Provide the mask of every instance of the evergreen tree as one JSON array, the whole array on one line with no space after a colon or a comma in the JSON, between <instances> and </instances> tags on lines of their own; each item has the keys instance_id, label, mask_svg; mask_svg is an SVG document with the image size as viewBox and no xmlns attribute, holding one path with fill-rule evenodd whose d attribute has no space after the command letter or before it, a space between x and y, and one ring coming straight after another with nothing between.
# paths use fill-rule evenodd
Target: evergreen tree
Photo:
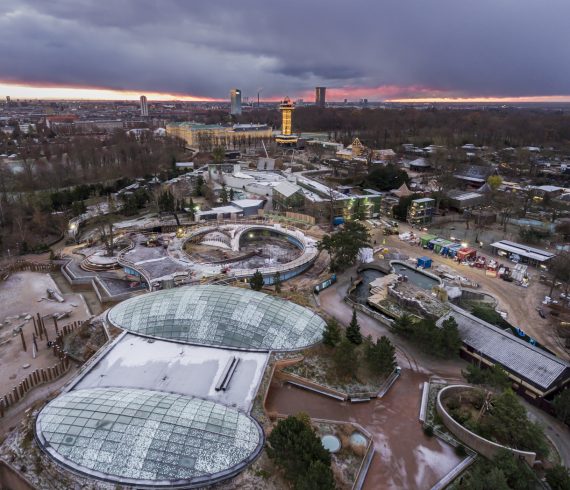
<instances>
[{"instance_id":1,"label":"evergreen tree","mask_svg":"<svg viewBox=\"0 0 570 490\"><path fill-rule=\"evenodd\" d=\"M254 291L259 291L263 288L264 284L264 280L263 276L259 270L256 270L256 271L250 279L250 281L249 281L251 289L256 290Z\"/></svg>"},{"instance_id":2,"label":"evergreen tree","mask_svg":"<svg viewBox=\"0 0 570 490\"><path fill-rule=\"evenodd\" d=\"M334 352L333 358L338 375L343 378L347 378L354 374L358 361L355 345L345 338L339 343Z\"/></svg>"},{"instance_id":3,"label":"evergreen tree","mask_svg":"<svg viewBox=\"0 0 570 490\"><path fill-rule=\"evenodd\" d=\"M235 196L234 189L232 188L230 188L229 195L229 200L232 201L233 201Z\"/></svg>"},{"instance_id":4,"label":"evergreen tree","mask_svg":"<svg viewBox=\"0 0 570 490\"><path fill-rule=\"evenodd\" d=\"M199 175L196 181L195 192L196 197L204 196L204 189L205 183L204 178L200 175Z\"/></svg>"},{"instance_id":5,"label":"evergreen tree","mask_svg":"<svg viewBox=\"0 0 570 490\"><path fill-rule=\"evenodd\" d=\"M274 275L273 280L273 284L277 293L280 293L281 291L281 285L282 283L279 271L277 271Z\"/></svg>"},{"instance_id":6,"label":"evergreen tree","mask_svg":"<svg viewBox=\"0 0 570 490\"><path fill-rule=\"evenodd\" d=\"M356 310L353 308L353 313L351 321L349 325L346 330L346 338L352 343L356 345L360 345L363 340L359 324L357 318Z\"/></svg>"},{"instance_id":7,"label":"evergreen tree","mask_svg":"<svg viewBox=\"0 0 570 490\"><path fill-rule=\"evenodd\" d=\"M295 490L329 490L335 488L334 476L329 465L329 466L319 460L311 462L307 471L303 478L297 481L295 485Z\"/></svg>"},{"instance_id":8,"label":"evergreen tree","mask_svg":"<svg viewBox=\"0 0 570 490\"><path fill-rule=\"evenodd\" d=\"M560 394L555 397L553 403L555 410L557 418L566 423L570 423L570 388L565 388Z\"/></svg>"},{"instance_id":9,"label":"evergreen tree","mask_svg":"<svg viewBox=\"0 0 570 490\"><path fill-rule=\"evenodd\" d=\"M326 234L318 244L319 250L324 250L328 252L331 258L331 270L340 270L349 266L355 262L359 251L362 248L368 247L370 243L370 235L367 228L361 223L356 221L350 221L345 224L343 229L331 235Z\"/></svg>"},{"instance_id":10,"label":"evergreen tree","mask_svg":"<svg viewBox=\"0 0 570 490\"><path fill-rule=\"evenodd\" d=\"M328 346L333 347L339 343L341 339L341 330L337 320L333 318L327 322L325 329L323 333L323 343Z\"/></svg>"},{"instance_id":11,"label":"evergreen tree","mask_svg":"<svg viewBox=\"0 0 570 490\"><path fill-rule=\"evenodd\" d=\"M413 334L414 328L412 317L408 314L404 314L397 318L394 323L393 327L399 334L409 339Z\"/></svg>"},{"instance_id":12,"label":"evergreen tree","mask_svg":"<svg viewBox=\"0 0 570 490\"><path fill-rule=\"evenodd\" d=\"M557 465L552 468L546 470L546 480L548 484L552 490L566 490L570 489L570 474L569 470L565 467L561 465Z\"/></svg>"},{"instance_id":13,"label":"evergreen tree","mask_svg":"<svg viewBox=\"0 0 570 490\"><path fill-rule=\"evenodd\" d=\"M325 490L334 489L334 482L331 467L331 455L322 445L321 441L310 425L298 417L290 416L283 420L280 420L267 438L268 443L267 452L269 457L279 466L283 468L286 479L292 482L295 489L299 490L318 489Z\"/></svg>"},{"instance_id":14,"label":"evergreen tree","mask_svg":"<svg viewBox=\"0 0 570 490\"><path fill-rule=\"evenodd\" d=\"M441 337L441 344L442 354L447 358L457 357L462 344L462 341L457 328L457 323L454 317L450 317L442 322Z\"/></svg>"},{"instance_id":15,"label":"evergreen tree","mask_svg":"<svg viewBox=\"0 0 570 490\"><path fill-rule=\"evenodd\" d=\"M228 194L226 186L225 187L225 183L222 187L220 194L220 196L222 204L227 204L228 202Z\"/></svg>"},{"instance_id":16,"label":"evergreen tree","mask_svg":"<svg viewBox=\"0 0 570 490\"><path fill-rule=\"evenodd\" d=\"M371 370L377 374L382 375L386 375L392 372L396 366L395 353L395 349L393 345L386 336L382 336L381 338L376 340L376 343L371 343L367 350L367 355L366 357Z\"/></svg>"}]
</instances>

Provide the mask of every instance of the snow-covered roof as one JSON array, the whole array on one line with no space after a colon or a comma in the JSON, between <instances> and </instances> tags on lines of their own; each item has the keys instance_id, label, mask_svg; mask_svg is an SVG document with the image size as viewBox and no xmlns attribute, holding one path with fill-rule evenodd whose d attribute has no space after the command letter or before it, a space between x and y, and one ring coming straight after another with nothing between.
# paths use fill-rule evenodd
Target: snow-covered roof
<instances>
[{"instance_id":1,"label":"snow-covered roof","mask_svg":"<svg viewBox=\"0 0 570 490\"><path fill-rule=\"evenodd\" d=\"M505 240L503 240L492 243L490 247L517 254L523 257L530 258L539 262L544 262L553 258L555 254L539 249Z\"/></svg>"},{"instance_id":2,"label":"snow-covered roof","mask_svg":"<svg viewBox=\"0 0 570 490\"><path fill-rule=\"evenodd\" d=\"M421 157L419 158L414 160L409 163L410 166L421 167L428 167L432 166L430 164L425 158Z\"/></svg>"},{"instance_id":3,"label":"snow-covered roof","mask_svg":"<svg viewBox=\"0 0 570 490\"><path fill-rule=\"evenodd\" d=\"M447 317L453 317L457 321L459 333L464 343L479 353L499 364L509 371L545 391L551 388L554 383L562 376L568 373L568 363L541 349L517 338L509 332L500 329L476 317L457 307L451 305L452 311L437 321L439 326Z\"/></svg>"},{"instance_id":4,"label":"snow-covered roof","mask_svg":"<svg viewBox=\"0 0 570 490\"><path fill-rule=\"evenodd\" d=\"M285 181L278 183L273 189L288 198L289 197L296 193L302 188L297 185L286 181Z\"/></svg>"},{"instance_id":5,"label":"snow-covered roof","mask_svg":"<svg viewBox=\"0 0 570 490\"><path fill-rule=\"evenodd\" d=\"M136 388L164 391L202 398L246 411L250 410L267 363L269 354L264 352L251 352L192 345L156 339L151 344L147 338L130 333L125 333L97 362L74 386L75 390L105 387ZM234 357L238 359L239 365L225 390L216 390L217 383L229 361Z\"/></svg>"},{"instance_id":6,"label":"snow-covered roof","mask_svg":"<svg viewBox=\"0 0 570 490\"><path fill-rule=\"evenodd\" d=\"M199 211L195 213L197 217L205 215L218 214L239 213L243 211L241 207L230 205L216 207L210 210Z\"/></svg>"},{"instance_id":7,"label":"snow-covered roof","mask_svg":"<svg viewBox=\"0 0 570 490\"><path fill-rule=\"evenodd\" d=\"M259 207L263 204L263 200L255 199L238 199L240 200L235 200L231 201L231 205L232 204L239 207L243 209L248 208L255 207Z\"/></svg>"}]
</instances>

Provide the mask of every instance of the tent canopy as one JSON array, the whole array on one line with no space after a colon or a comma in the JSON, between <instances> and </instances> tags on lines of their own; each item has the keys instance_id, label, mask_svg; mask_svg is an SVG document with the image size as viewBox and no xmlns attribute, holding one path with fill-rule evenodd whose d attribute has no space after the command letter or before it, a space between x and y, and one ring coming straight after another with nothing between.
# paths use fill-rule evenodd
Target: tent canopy
<instances>
[{"instance_id":1,"label":"tent canopy","mask_svg":"<svg viewBox=\"0 0 570 490\"><path fill-rule=\"evenodd\" d=\"M476 255L476 250L472 248L466 247L462 247L457 253L458 258L461 259L470 258L474 258Z\"/></svg>"},{"instance_id":2,"label":"tent canopy","mask_svg":"<svg viewBox=\"0 0 570 490\"><path fill-rule=\"evenodd\" d=\"M425 235L419 238L422 246L426 246L429 242L437 238L435 235Z\"/></svg>"}]
</instances>

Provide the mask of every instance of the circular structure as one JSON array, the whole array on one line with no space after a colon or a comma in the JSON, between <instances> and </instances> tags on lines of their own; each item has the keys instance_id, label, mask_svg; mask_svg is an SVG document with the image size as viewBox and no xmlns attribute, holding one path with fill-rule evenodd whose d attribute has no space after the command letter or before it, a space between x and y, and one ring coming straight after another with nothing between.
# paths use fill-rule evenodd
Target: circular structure
<instances>
[{"instance_id":1,"label":"circular structure","mask_svg":"<svg viewBox=\"0 0 570 490\"><path fill-rule=\"evenodd\" d=\"M534 464L537 456L535 452L521 450L509 447L490 440L470 430L453 418L452 414L446 409L445 402L449 397L463 395L465 400L465 394L470 392L474 393L483 392L482 388L469 385L449 385L438 391L436 402L436 410L447 429L463 443L489 459L493 459L499 451L507 450L518 458L522 458L532 467Z\"/></svg>"},{"instance_id":2,"label":"circular structure","mask_svg":"<svg viewBox=\"0 0 570 490\"><path fill-rule=\"evenodd\" d=\"M350 437L350 441L353 445L358 446L365 446L369 443L368 442L365 436L359 432L354 432Z\"/></svg>"},{"instance_id":3,"label":"circular structure","mask_svg":"<svg viewBox=\"0 0 570 490\"><path fill-rule=\"evenodd\" d=\"M54 459L79 473L122 485L134 485L138 488L149 487L187 488L208 485L235 475L258 456L263 446L263 435L260 426L250 417L232 408L213 402L192 397L146 390L110 388L72 391L53 400L41 411L36 420L36 437L43 449Z\"/></svg>"},{"instance_id":4,"label":"circular structure","mask_svg":"<svg viewBox=\"0 0 570 490\"><path fill-rule=\"evenodd\" d=\"M225 286L206 285L175 288L151 293L126 300L109 310L107 318L113 325L140 335L200 345L259 351L282 350L297 350L320 342L325 326L324 320L310 310L288 301L248 289Z\"/></svg>"},{"instance_id":5,"label":"circular structure","mask_svg":"<svg viewBox=\"0 0 570 490\"><path fill-rule=\"evenodd\" d=\"M321 438L321 440L323 447L331 453L335 453L338 452L341 448L341 443L338 437L337 437L333 435L326 435Z\"/></svg>"}]
</instances>

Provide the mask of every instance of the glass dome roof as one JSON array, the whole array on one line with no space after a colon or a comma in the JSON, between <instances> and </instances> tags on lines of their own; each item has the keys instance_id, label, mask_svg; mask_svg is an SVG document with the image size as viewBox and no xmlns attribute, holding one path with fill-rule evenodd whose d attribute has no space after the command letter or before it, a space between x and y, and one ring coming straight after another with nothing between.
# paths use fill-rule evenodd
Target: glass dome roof
<instances>
[{"instance_id":1,"label":"glass dome roof","mask_svg":"<svg viewBox=\"0 0 570 490\"><path fill-rule=\"evenodd\" d=\"M231 477L257 457L263 445L262 429L251 417L232 408L213 402L191 397L147 390L110 388L106 389L89 389L68 392L51 401L40 413L36 422L36 433L39 442L50 455L61 463L89 476L120 484L135 485L139 487L191 487L205 485Z\"/></svg>"},{"instance_id":2,"label":"glass dome roof","mask_svg":"<svg viewBox=\"0 0 570 490\"><path fill-rule=\"evenodd\" d=\"M136 334L195 344L250 350L297 350L314 344L321 340L325 325L325 321L312 311L289 301L247 289L227 286L207 285L175 288L147 294L126 300L112 308L108 313L108 319L112 324Z\"/></svg>"}]
</instances>

